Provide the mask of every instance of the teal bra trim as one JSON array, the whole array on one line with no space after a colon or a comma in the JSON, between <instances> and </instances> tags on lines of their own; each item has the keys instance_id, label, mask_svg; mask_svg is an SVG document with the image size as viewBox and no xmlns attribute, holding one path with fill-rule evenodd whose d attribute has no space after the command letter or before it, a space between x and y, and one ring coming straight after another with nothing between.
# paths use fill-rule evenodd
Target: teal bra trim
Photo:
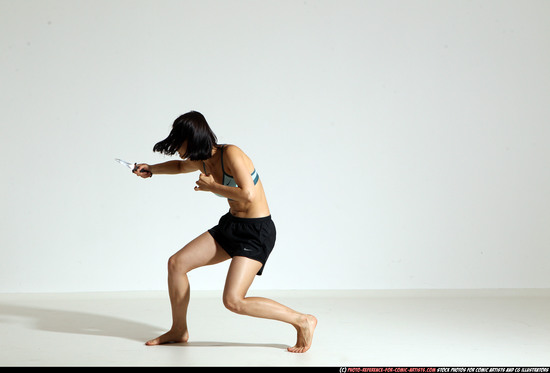
<instances>
[{"instance_id":1,"label":"teal bra trim","mask_svg":"<svg viewBox=\"0 0 550 373\"><path fill-rule=\"evenodd\" d=\"M223 175L223 185L233 187L238 187L233 177L225 172L224 166L223 163L223 150L225 145L222 145L221 150L221 163ZM251 176L254 182L254 185L256 185L259 179L259 175L256 170L255 168L251 174ZM206 175L206 169L204 161L203 162L203 167ZM227 198L226 197L216 194L218 196L223 198Z\"/></svg>"}]
</instances>

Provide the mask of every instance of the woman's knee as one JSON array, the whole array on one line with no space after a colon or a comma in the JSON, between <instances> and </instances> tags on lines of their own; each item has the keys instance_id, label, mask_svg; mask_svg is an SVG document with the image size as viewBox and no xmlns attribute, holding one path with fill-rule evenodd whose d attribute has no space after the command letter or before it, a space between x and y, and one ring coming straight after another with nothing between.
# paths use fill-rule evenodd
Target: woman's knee
<instances>
[{"instance_id":1,"label":"woman's knee","mask_svg":"<svg viewBox=\"0 0 550 373\"><path fill-rule=\"evenodd\" d=\"M222 298L224 306L229 310L238 314L243 314L244 312L244 298L237 296L238 295L228 294L224 293L223 298Z\"/></svg>"},{"instance_id":2,"label":"woman's knee","mask_svg":"<svg viewBox=\"0 0 550 373\"><path fill-rule=\"evenodd\" d=\"M186 267L185 263L185 259L180 256L182 255L174 254L169 258L168 263L168 272L171 273L186 273L190 270Z\"/></svg>"}]
</instances>

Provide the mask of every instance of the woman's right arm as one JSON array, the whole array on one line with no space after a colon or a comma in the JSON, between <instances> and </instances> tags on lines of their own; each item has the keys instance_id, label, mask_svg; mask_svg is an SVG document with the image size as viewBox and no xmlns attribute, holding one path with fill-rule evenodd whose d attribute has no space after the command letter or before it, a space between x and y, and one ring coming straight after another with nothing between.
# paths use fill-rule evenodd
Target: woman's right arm
<instances>
[{"instance_id":1,"label":"woman's right arm","mask_svg":"<svg viewBox=\"0 0 550 373\"><path fill-rule=\"evenodd\" d=\"M141 176L143 178L148 178L155 174L173 174L186 173L195 171L199 170L198 162L184 160L182 161L176 160L166 162L153 165L143 164L137 164L136 170L134 172L137 176Z\"/></svg>"}]
</instances>

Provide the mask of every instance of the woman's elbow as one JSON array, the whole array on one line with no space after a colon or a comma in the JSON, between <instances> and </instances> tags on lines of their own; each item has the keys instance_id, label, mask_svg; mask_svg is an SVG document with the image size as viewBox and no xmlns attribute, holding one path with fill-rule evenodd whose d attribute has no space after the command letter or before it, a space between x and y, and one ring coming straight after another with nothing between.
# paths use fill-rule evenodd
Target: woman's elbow
<instances>
[{"instance_id":1,"label":"woman's elbow","mask_svg":"<svg viewBox=\"0 0 550 373\"><path fill-rule=\"evenodd\" d=\"M254 201L255 197L255 192L253 188L249 189L244 189L243 191L244 197L244 201L247 203L251 203Z\"/></svg>"}]
</instances>

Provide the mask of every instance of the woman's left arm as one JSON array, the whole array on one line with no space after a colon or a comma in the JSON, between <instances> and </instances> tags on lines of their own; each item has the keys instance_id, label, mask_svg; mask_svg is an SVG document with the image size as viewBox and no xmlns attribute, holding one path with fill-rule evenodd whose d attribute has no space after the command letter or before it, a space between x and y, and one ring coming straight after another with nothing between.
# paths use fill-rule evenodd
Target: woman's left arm
<instances>
[{"instance_id":1,"label":"woman's left arm","mask_svg":"<svg viewBox=\"0 0 550 373\"><path fill-rule=\"evenodd\" d=\"M212 175L207 175L201 173L195 187L195 191L209 191L218 194L235 201L250 203L255 199L255 190L254 185L249 168L250 161L242 151L237 146L229 145L224 150L224 164L226 171L232 175L238 187L231 187L220 184L215 181Z\"/></svg>"}]
</instances>

